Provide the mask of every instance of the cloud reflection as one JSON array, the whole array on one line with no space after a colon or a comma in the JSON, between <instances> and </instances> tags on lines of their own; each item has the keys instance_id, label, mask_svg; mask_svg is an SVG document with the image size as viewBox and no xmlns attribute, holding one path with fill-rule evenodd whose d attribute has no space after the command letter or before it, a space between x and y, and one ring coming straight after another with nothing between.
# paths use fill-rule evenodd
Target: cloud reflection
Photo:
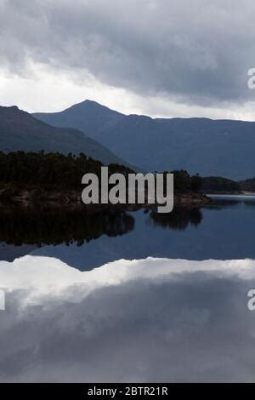
<instances>
[{"instance_id":1,"label":"cloud reflection","mask_svg":"<svg viewBox=\"0 0 255 400\"><path fill-rule=\"evenodd\" d=\"M128 261L120 260L90 271L81 272L53 258L25 256L11 263L0 262L0 285L7 288L7 310L0 313L0 378L1 382L60 382L64 381L83 382L129 382L183 382L218 381L229 382L254 380L255 364L255 315L247 310L247 291L255 285L255 261L248 260L222 261L211 260L199 262L180 260L152 259Z\"/></svg>"}]
</instances>

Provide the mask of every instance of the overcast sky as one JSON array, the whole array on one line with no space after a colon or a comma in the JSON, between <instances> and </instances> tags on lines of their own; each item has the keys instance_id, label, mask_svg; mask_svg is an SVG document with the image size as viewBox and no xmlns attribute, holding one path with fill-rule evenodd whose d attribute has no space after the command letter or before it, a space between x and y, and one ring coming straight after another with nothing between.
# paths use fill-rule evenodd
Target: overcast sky
<instances>
[{"instance_id":1,"label":"overcast sky","mask_svg":"<svg viewBox=\"0 0 255 400\"><path fill-rule=\"evenodd\" d=\"M255 65L255 0L130 0L32 0L0 0L0 105L16 105L28 111L57 111L88 98L126 113L142 113L154 116L208 116L214 118L234 118L255 120L255 90L249 90L247 84L247 70Z\"/></svg>"}]
</instances>

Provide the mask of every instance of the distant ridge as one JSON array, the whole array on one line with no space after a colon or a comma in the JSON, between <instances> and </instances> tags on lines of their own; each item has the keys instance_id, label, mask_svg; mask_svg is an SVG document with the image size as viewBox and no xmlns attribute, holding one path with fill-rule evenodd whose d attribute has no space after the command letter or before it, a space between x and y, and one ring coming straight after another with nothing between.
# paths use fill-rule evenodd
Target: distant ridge
<instances>
[{"instance_id":1,"label":"distant ridge","mask_svg":"<svg viewBox=\"0 0 255 400\"><path fill-rule=\"evenodd\" d=\"M125 164L125 162L116 156L105 147L83 133L75 129L53 127L35 118L28 113L21 110L17 106L9 107L0 107L0 151L8 152L15 151L32 151L59 152L65 154L71 153L78 154L82 152L92 158L101 161L105 164L114 163Z\"/></svg>"},{"instance_id":2,"label":"distant ridge","mask_svg":"<svg viewBox=\"0 0 255 400\"><path fill-rule=\"evenodd\" d=\"M175 118L167 119L159 118L153 119L147 116L131 115L127 116L112 110L95 102L85 101L58 113L46 114L35 114L36 117L52 125L64 127L71 127L80 129L86 134L109 148L113 152L133 165L137 165L145 170L162 170L185 169L192 174L199 173L204 176L223 176L227 178L242 180L255 175L255 122L251 122L227 120L213 120L205 118Z\"/></svg>"}]
</instances>

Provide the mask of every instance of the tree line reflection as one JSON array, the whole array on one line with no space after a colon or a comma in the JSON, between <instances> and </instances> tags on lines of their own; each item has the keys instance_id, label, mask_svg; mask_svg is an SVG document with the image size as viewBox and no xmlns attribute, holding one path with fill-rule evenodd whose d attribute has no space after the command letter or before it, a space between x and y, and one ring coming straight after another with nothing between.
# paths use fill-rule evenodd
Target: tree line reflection
<instances>
[{"instance_id":1,"label":"tree line reflection","mask_svg":"<svg viewBox=\"0 0 255 400\"><path fill-rule=\"evenodd\" d=\"M0 210L0 242L17 246L26 244L39 246L48 245L57 245L63 243L67 245L74 243L80 246L93 239L97 239L103 235L112 237L126 234L135 229L136 212L116 211L101 211L93 214L89 214L80 209L67 211L63 211L55 209L23 209L15 208ZM176 230L185 230L190 224L197 226L202 222L202 212L198 209L175 208L172 213L166 214L159 214L151 209L146 211L151 224L166 228Z\"/></svg>"}]
</instances>

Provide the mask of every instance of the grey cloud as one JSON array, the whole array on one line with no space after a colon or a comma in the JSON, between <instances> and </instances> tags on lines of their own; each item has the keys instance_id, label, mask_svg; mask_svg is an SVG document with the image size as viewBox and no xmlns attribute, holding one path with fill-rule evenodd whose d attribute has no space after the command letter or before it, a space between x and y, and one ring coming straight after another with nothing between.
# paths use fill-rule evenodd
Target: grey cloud
<instances>
[{"instance_id":1,"label":"grey cloud","mask_svg":"<svg viewBox=\"0 0 255 400\"><path fill-rule=\"evenodd\" d=\"M220 101L236 103L252 99L254 92L247 90L247 70L255 64L254 16L255 4L252 0L240 2L215 0L213 4L208 0L181 0L169 2L162 0L130 0L124 3L117 0L79 0L74 3L66 0L36 0L32 2L21 2L17 0L1 0L0 17L0 59L3 65L18 73L25 73L28 60L45 63L67 71L71 69L78 77L82 77L87 71L103 82L113 86L126 88L142 95L152 95L159 94L192 104L216 104Z\"/></svg>"},{"instance_id":2,"label":"grey cloud","mask_svg":"<svg viewBox=\"0 0 255 400\"><path fill-rule=\"evenodd\" d=\"M27 295L26 291L15 291L7 297L8 311L1 313L0 350L1 354L0 371L0 381L4 382L17 381L21 382L36 381L86 381L90 382L105 381L135 382L224 381L230 382L241 381L253 381L255 368L254 353L254 314L247 309L247 292L255 283L251 281L246 281L226 275L218 279L215 274L196 272L179 274L175 279L159 278L130 281L116 286L105 287L95 290L89 297L84 297L82 285L72 293L70 287L68 295L44 300L41 305L21 307Z\"/></svg>"}]
</instances>

